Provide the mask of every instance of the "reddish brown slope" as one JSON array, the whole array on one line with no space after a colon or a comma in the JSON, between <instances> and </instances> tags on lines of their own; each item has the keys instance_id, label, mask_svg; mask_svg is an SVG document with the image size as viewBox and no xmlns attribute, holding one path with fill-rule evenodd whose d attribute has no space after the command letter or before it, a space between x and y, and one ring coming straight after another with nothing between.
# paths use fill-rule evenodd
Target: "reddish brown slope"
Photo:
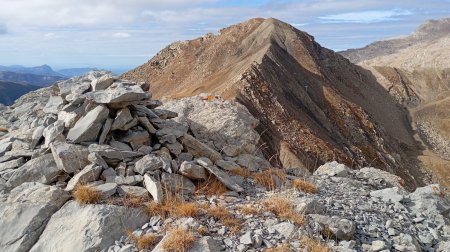
<instances>
[{"instance_id":1,"label":"reddish brown slope","mask_svg":"<svg viewBox=\"0 0 450 252\"><path fill-rule=\"evenodd\" d=\"M190 41L174 43L163 50L147 63L123 75L123 78L150 82L153 94L158 97L165 96L177 97L194 95L203 92L214 92L230 99L235 99L242 103L262 122L259 128L266 146L266 156L278 155L281 143L288 148L299 158L302 165L310 169L325 161L338 160L352 166L372 165L401 174L412 186L416 183L410 175L418 178L422 177L416 166L406 158L405 152L413 152L417 150L409 125L407 114L376 81L369 72L357 66L330 50L323 48L315 42L313 37L283 22L273 19L254 19L223 29L218 36L209 35Z\"/></svg>"}]
</instances>

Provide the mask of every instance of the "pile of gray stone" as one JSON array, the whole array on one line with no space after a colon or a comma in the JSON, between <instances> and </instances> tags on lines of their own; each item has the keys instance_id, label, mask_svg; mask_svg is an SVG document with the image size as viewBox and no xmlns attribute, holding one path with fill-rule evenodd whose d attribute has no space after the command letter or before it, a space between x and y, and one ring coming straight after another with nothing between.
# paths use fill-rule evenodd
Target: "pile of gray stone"
<instances>
[{"instance_id":1,"label":"pile of gray stone","mask_svg":"<svg viewBox=\"0 0 450 252\"><path fill-rule=\"evenodd\" d=\"M119 80L107 72L99 71L57 83L53 87L37 90L22 97L11 107L0 106L0 163L0 251L95 251L128 252L139 251L126 233L131 230L135 236L154 234L164 241L168 226L182 227L194 231L196 239L190 251L262 251L286 244L293 251L305 249L301 237L310 237L325 244L334 251L450 251L450 202L439 185L431 185L408 192L404 189L400 178L387 172L372 168L353 170L344 165L333 162L322 165L312 174L297 167L284 167L284 178L277 178L275 190L269 190L256 182L254 177L232 172L235 168L257 174L271 166L261 153L258 133L254 129L259 123L242 105L210 95L204 95L160 102L151 98L148 84ZM186 218L148 216L142 208L126 206L116 199L132 196L160 203L173 194L183 197L186 201L209 207L219 206L227 209L240 224L238 230L234 230L207 214L207 210L199 207L199 216ZM305 224L301 225L267 210L264 201L273 197L288 199L296 212L305 215ZM71 195L78 185L86 185L101 193L102 200L96 204L79 205ZM209 196L196 193L200 184L212 178L219 181L229 190L220 196ZM292 187L292 180L306 180L318 187L318 193L306 193ZM160 242L155 247L143 251L163 251ZM253 213L243 212L243 207L255 209Z\"/></svg>"}]
</instances>

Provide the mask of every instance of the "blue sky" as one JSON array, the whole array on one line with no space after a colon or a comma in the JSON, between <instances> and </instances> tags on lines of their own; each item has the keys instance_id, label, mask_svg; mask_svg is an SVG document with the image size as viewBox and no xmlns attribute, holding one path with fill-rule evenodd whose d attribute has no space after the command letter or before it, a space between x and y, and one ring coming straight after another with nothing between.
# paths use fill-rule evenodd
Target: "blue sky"
<instances>
[{"instance_id":1,"label":"blue sky","mask_svg":"<svg viewBox=\"0 0 450 252\"><path fill-rule=\"evenodd\" d=\"M110 69L130 69L148 61L154 54L171 42L195 38L209 32L217 33L218 29L255 17L273 17L283 20L312 35L324 46L337 51L349 48L361 47L376 40L410 34L415 28L426 20L446 17L450 17L450 0L388 0L278 0L223 1L215 0L85 0L0 0L0 65L20 64L30 66L48 64L56 68L91 66Z\"/></svg>"}]
</instances>

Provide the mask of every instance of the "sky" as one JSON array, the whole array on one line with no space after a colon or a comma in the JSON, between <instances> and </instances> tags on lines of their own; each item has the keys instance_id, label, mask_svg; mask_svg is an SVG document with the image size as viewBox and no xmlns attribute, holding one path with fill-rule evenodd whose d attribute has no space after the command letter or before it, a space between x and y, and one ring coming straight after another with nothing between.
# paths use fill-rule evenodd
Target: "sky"
<instances>
[{"instance_id":1,"label":"sky","mask_svg":"<svg viewBox=\"0 0 450 252\"><path fill-rule=\"evenodd\" d=\"M273 17L289 23L299 29L308 32L323 46L338 51L350 48L358 48L377 40L411 34L425 20L450 17L450 0L276 0L223 1L217 0L67 0L0 0L0 65L18 65L33 66L47 64L56 69L78 67L94 67L120 71L131 69L146 62L160 50L172 42L196 38L210 32L217 34L220 29L255 17Z\"/></svg>"}]
</instances>

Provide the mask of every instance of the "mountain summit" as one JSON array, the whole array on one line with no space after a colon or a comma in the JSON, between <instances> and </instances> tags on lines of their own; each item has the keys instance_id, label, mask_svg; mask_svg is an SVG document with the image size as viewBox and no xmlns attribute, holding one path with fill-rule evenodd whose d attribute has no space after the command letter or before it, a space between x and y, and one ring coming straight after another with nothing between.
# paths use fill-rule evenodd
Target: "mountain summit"
<instances>
[{"instance_id":1,"label":"mountain summit","mask_svg":"<svg viewBox=\"0 0 450 252\"><path fill-rule=\"evenodd\" d=\"M300 31L288 24L272 18L267 19L257 18L220 30L218 35L211 34L192 40L174 43L165 48L145 64L121 76L122 78L151 83L151 93L157 97L165 95L176 97L190 96L205 92L217 94L228 99L233 99L245 105L250 112L261 121L258 130L262 136L264 154L274 162L279 161L285 167L302 167L310 169L329 160L337 160L353 167L371 165L400 174L410 186L418 183L413 178L419 179L423 177L418 168L407 159L404 153L417 151L418 147L413 139L406 112L383 88L369 72L355 65L340 55L320 46L310 34Z\"/></svg>"}]
</instances>

